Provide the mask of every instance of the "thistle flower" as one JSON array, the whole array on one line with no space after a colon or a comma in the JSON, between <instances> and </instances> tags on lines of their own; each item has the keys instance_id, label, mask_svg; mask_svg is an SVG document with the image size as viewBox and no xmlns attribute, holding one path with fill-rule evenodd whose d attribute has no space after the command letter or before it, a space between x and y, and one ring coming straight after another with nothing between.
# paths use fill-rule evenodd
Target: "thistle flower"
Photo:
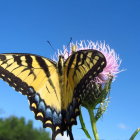
<instances>
[{"instance_id":1,"label":"thistle flower","mask_svg":"<svg viewBox=\"0 0 140 140\"><path fill-rule=\"evenodd\" d=\"M94 78L94 82L92 81L90 82L94 83L93 85L95 90L94 92L86 96L84 100L83 98L83 104L81 105L86 106L94 107L99 103L104 102L106 101L102 101L106 99L108 93L109 93L112 80L116 80L115 79L118 73L122 71L123 70L119 70L120 64L121 64L121 60L117 54L116 54L114 50L109 47L109 45L106 45L105 42L98 42L94 43L93 41L83 41L85 40L74 43L70 43L70 51L67 48L67 46L63 46L63 50L58 50L57 54L55 56L55 60L58 60L59 55L63 55L65 60L72 54L72 50L71 48L74 46L76 46L76 51L90 49L97 50L99 51L105 56L107 64L106 66L100 74L98 74L98 76ZM100 98L95 101L93 93L97 93L97 95L102 95Z\"/></svg>"},{"instance_id":2,"label":"thistle flower","mask_svg":"<svg viewBox=\"0 0 140 140\"><path fill-rule=\"evenodd\" d=\"M113 77L113 79L114 81L118 73L122 71L123 70L119 70L120 64L121 64L121 60L117 54L116 54L114 50L109 47L109 45L106 45L105 42L101 43L103 42L98 42L94 43L93 41L83 41L85 40L78 42L74 43L70 43L70 48L72 48L72 46L76 46L77 47L77 51L81 50L92 49L100 51L105 57L107 62L107 64L103 71L95 78L95 82L97 83L101 83L101 84L106 82L107 81L109 77ZM58 60L58 56L61 55L63 55L65 60L72 54L72 50L68 51L67 47L65 46L63 46L63 51L59 50L58 51L56 55L55 53L55 57L54 59L55 61Z\"/></svg>"}]
</instances>

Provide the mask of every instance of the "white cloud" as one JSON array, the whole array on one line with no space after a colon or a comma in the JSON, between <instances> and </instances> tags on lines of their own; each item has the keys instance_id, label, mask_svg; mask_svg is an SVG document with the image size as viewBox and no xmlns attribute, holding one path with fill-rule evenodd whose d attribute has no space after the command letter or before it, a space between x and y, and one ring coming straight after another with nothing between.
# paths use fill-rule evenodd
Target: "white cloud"
<instances>
[{"instance_id":1,"label":"white cloud","mask_svg":"<svg viewBox=\"0 0 140 140\"><path fill-rule=\"evenodd\" d=\"M66 133L64 133L63 137L61 134L57 135L56 140L70 140L68 135L68 138Z\"/></svg>"},{"instance_id":2,"label":"white cloud","mask_svg":"<svg viewBox=\"0 0 140 140\"><path fill-rule=\"evenodd\" d=\"M123 123L119 123L117 126L121 129L125 130L128 129L128 126Z\"/></svg>"}]
</instances>

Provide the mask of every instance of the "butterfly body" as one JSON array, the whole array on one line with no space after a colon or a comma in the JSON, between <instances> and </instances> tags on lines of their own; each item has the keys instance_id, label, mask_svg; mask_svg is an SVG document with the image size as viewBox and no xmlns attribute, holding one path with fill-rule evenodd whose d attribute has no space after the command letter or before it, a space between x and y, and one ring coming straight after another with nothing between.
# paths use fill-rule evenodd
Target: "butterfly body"
<instances>
[{"instance_id":1,"label":"butterfly body","mask_svg":"<svg viewBox=\"0 0 140 140\"><path fill-rule=\"evenodd\" d=\"M27 96L30 103L30 108L35 114L35 118L40 120L43 122L43 126L52 128L53 133L52 138L54 140L57 134L60 133L63 135L63 133L66 129L69 135L71 140L73 139L71 128L73 124L77 124L76 117L80 114L79 107L85 96L90 93L91 87L92 86L88 87L88 83L93 80L103 70L106 65L106 60L103 54L98 51L90 49L84 50L76 51L72 48L72 54L65 60L63 55L59 56L58 62L36 55L30 54L13 53L7 54L0 54L0 77L16 90Z\"/></svg>"}]
</instances>

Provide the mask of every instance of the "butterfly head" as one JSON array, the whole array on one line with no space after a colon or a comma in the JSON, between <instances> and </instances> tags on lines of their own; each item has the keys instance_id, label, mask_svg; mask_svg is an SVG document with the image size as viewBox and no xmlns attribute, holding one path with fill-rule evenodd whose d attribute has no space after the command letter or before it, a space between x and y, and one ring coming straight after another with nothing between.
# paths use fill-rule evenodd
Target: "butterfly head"
<instances>
[{"instance_id":1,"label":"butterfly head","mask_svg":"<svg viewBox=\"0 0 140 140\"><path fill-rule=\"evenodd\" d=\"M64 56L63 55L59 55L59 58L58 63L59 63L63 64L64 62Z\"/></svg>"}]
</instances>

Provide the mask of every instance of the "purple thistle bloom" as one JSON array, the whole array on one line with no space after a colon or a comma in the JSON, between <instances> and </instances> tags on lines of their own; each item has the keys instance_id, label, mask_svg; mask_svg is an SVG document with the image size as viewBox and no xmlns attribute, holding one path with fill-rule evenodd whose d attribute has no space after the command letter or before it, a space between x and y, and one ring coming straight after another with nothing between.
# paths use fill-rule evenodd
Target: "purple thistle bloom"
<instances>
[{"instance_id":1,"label":"purple thistle bloom","mask_svg":"<svg viewBox=\"0 0 140 140\"><path fill-rule=\"evenodd\" d=\"M79 41L81 42L71 43L70 44L70 48L72 48L72 46L76 46L77 47L77 51L80 50L92 49L100 51L105 57L107 62L107 64L103 71L95 78L95 81L98 83L105 83L111 75L115 81L115 79L117 74L123 70L119 70L120 64L121 64L121 60L114 50L109 47L109 45L106 45L105 42L101 43L103 42L98 42L94 43L93 41ZM63 51L58 50L58 52L56 56L57 59L59 55L63 55L65 60L72 54L72 50L70 50L70 53L67 49L66 46L63 46Z\"/></svg>"}]
</instances>

